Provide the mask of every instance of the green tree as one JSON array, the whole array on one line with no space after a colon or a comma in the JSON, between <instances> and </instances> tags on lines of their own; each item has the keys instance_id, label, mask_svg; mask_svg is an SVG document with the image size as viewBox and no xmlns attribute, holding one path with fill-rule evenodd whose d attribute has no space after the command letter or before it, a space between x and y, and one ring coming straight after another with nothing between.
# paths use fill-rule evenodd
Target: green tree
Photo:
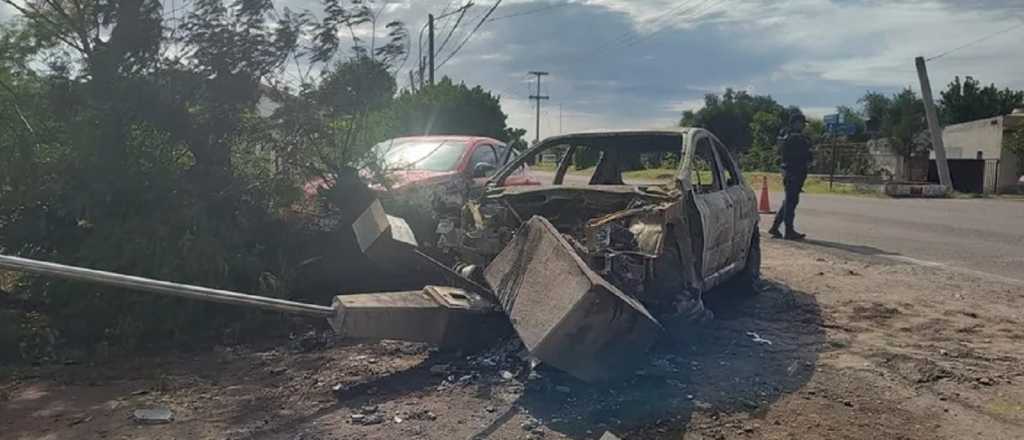
<instances>
[{"instance_id":1,"label":"green tree","mask_svg":"<svg viewBox=\"0 0 1024 440\"><path fill-rule=\"evenodd\" d=\"M463 83L455 84L449 77L445 77L433 85L427 85L415 91L404 90L396 99L393 109L397 134L404 135L446 134L457 135L475 135L486 136L505 141L513 141L522 137L524 132L511 128L507 124L507 116L502 110L499 97L478 86L470 88Z\"/></svg>"},{"instance_id":2,"label":"green tree","mask_svg":"<svg viewBox=\"0 0 1024 440\"><path fill-rule=\"evenodd\" d=\"M321 162L318 155L334 144L354 145L366 134L372 100L356 106L360 119L306 96L291 97L272 86L283 83L285 61L316 53L320 65L342 63L342 42L315 39L315 32L333 29L335 35L375 25L377 17L366 14L366 1L328 2L332 10L321 23L313 23L309 15L276 8L271 2L197 0L182 21L164 21L160 3L152 0L118 0L62 2L2 0L19 11L19 23L0 29L0 128L0 180L0 249L67 263L274 296L292 295L289 285L304 254L294 244L304 231L285 214L301 195L300 186L308 176L305 166ZM227 332L237 335L267 327L268 317L249 311L165 298L130 295L78 284L24 278L12 293L23 300L43 302L50 324L61 340L87 347L106 343L134 349L157 342L216 341ZM398 59L405 44L401 23L388 23L388 39L382 43L351 40L359 57L386 63ZM270 119L259 114L257 104L262 97L274 95L284 104ZM285 145L273 141L294 136L279 129L296 127L309 130ZM311 114L315 123L301 126L285 124ZM304 90L320 90L315 77ZM332 82L340 90L349 90L341 80ZM355 165L356 154L341 160Z\"/></svg>"},{"instance_id":3,"label":"green tree","mask_svg":"<svg viewBox=\"0 0 1024 440\"><path fill-rule=\"evenodd\" d=\"M799 110L794 107L786 108L775 101L771 96L763 95L751 95L744 91L736 91L728 89L721 95L709 94L705 96L705 102L704 107L696 111L688 110L683 112L680 122L680 126L693 126L705 128L712 132L728 147L734 151L741 152L745 151L752 146L754 141L751 125L756 114L761 112L778 116L783 124L792 113Z\"/></svg>"},{"instance_id":4,"label":"green tree","mask_svg":"<svg viewBox=\"0 0 1024 440\"><path fill-rule=\"evenodd\" d=\"M942 119L944 124L954 124L1008 114L1014 109L1024 106L1024 91L1014 90L1006 88L1000 90L993 84L984 87L980 87L980 82L971 76L966 76L962 83L959 76L949 84L946 90L941 92L940 106Z\"/></svg>"},{"instance_id":5,"label":"green tree","mask_svg":"<svg viewBox=\"0 0 1024 440\"><path fill-rule=\"evenodd\" d=\"M921 100L912 89L908 88L889 96L876 92L868 92L858 101L862 106L862 113L867 119L866 124L873 133L880 137L889 139L890 145L895 153L907 158L927 153L932 148L926 135L927 126L923 104Z\"/></svg>"}]
</instances>

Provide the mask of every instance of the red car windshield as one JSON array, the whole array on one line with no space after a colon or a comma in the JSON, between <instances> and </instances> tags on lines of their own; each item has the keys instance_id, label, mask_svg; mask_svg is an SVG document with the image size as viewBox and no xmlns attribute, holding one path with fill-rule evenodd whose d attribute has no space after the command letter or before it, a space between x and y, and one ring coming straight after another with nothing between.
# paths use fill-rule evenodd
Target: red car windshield
<instances>
[{"instance_id":1,"label":"red car windshield","mask_svg":"<svg viewBox=\"0 0 1024 440\"><path fill-rule=\"evenodd\" d=\"M389 170L408 169L442 172L455 170L470 144L465 141L409 139L407 140L391 140L375 145L374 150L385 168Z\"/></svg>"}]
</instances>

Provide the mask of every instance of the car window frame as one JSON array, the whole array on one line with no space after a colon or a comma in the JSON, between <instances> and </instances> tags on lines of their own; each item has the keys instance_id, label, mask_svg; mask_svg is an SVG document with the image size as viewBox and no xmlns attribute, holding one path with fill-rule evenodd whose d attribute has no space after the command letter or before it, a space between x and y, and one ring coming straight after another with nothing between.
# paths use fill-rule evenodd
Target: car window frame
<instances>
[{"instance_id":1,"label":"car window frame","mask_svg":"<svg viewBox=\"0 0 1024 440\"><path fill-rule=\"evenodd\" d=\"M480 149L485 148L489 149L494 159L493 164L496 170L502 166L496 150L492 144L484 142L476 144L468 159L467 170L472 173L473 170L480 161L475 161L474 158Z\"/></svg>"},{"instance_id":2,"label":"car window frame","mask_svg":"<svg viewBox=\"0 0 1024 440\"><path fill-rule=\"evenodd\" d=\"M723 178L723 189L727 189L736 186L740 186L744 184L743 178L740 172L736 161L724 144L715 138L711 138L713 147L719 163L719 167ZM731 171L731 176L734 176L736 181L729 185L729 179L724 179L725 175ZM727 168L726 159L729 165Z\"/></svg>"},{"instance_id":3,"label":"car window frame","mask_svg":"<svg viewBox=\"0 0 1024 440\"><path fill-rule=\"evenodd\" d=\"M696 137L693 142L693 154L689 164L690 172L691 185L694 191L699 194L712 194L718 192L723 191L728 187L724 185L722 173L722 168L715 150L715 146L714 138L705 134L701 134ZM710 191L703 191L703 187L699 184L700 179L699 172L695 167L696 162L699 157L698 151L701 141L707 141L708 143L711 159L711 170L713 174L713 181L717 183L717 188Z\"/></svg>"}]
</instances>

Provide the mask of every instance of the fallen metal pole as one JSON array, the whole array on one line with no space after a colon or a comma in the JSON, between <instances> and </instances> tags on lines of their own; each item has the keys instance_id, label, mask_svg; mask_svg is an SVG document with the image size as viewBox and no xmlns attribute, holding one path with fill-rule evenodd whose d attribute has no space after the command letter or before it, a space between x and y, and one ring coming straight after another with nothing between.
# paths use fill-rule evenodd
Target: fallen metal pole
<instances>
[{"instance_id":1,"label":"fallen metal pole","mask_svg":"<svg viewBox=\"0 0 1024 440\"><path fill-rule=\"evenodd\" d=\"M64 279L117 287L219 303L246 306L288 313L327 318L334 314L333 307L302 303L273 298L157 280L65 265L11 256L0 255L0 269L15 271Z\"/></svg>"}]
</instances>

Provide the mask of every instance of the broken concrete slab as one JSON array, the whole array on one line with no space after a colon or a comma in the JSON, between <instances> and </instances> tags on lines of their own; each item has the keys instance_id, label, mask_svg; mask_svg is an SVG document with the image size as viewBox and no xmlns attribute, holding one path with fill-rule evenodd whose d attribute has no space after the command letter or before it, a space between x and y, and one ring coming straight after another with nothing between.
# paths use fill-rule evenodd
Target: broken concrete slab
<instances>
[{"instance_id":1,"label":"broken concrete slab","mask_svg":"<svg viewBox=\"0 0 1024 440\"><path fill-rule=\"evenodd\" d=\"M379 200L374 200L352 224L351 228L360 249L372 262L389 267L401 267L401 264L409 264L413 259L412 251L419 245L412 230L404 219L386 214Z\"/></svg>"},{"instance_id":2,"label":"broken concrete slab","mask_svg":"<svg viewBox=\"0 0 1024 440\"><path fill-rule=\"evenodd\" d=\"M485 277L494 289L504 310L531 356L581 379L590 381L603 380L621 373L628 373L633 363L640 360L657 338L662 327L637 300L628 296L590 269L549 221L536 215L522 226L508 245L485 270Z\"/></svg>"},{"instance_id":3,"label":"broken concrete slab","mask_svg":"<svg viewBox=\"0 0 1024 440\"><path fill-rule=\"evenodd\" d=\"M339 338L374 340L387 339L429 343L442 347L455 347L471 349L489 344L509 330L507 321L495 304L475 293L452 287L426 286L422 291L414 291L343 295L335 297L333 305L336 314L329 321Z\"/></svg>"},{"instance_id":4,"label":"broken concrete slab","mask_svg":"<svg viewBox=\"0 0 1024 440\"><path fill-rule=\"evenodd\" d=\"M171 422L175 419L173 413L169 408L159 407L160 408L140 409L133 411L133 419L136 423L149 425L158 424L166 424Z\"/></svg>"},{"instance_id":5,"label":"broken concrete slab","mask_svg":"<svg viewBox=\"0 0 1024 440\"><path fill-rule=\"evenodd\" d=\"M620 440L622 439L609 431L606 431L599 440Z\"/></svg>"}]
</instances>

